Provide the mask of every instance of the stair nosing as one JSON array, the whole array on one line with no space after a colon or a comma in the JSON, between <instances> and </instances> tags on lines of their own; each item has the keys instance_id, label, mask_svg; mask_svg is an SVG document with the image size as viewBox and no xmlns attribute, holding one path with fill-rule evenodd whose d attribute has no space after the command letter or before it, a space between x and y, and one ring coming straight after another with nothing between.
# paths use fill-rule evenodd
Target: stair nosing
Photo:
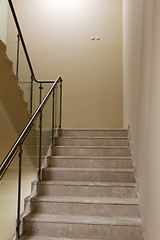
<instances>
[{"instance_id":1,"label":"stair nosing","mask_svg":"<svg viewBox=\"0 0 160 240\"><path fill-rule=\"evenodd\" d=\"M73 148L77 149L75 148L79 149L77 148L92 149L129 149L130 151L130 146L100 146L102 145L98 146L73 146L75 145L69 146L64 146L66 145L62 146L63 145L59 146L52 146L52 149L57 148Z\"/></svg>"},{"instance_id":2,"label":"stair nosing","mask_svg":"<svg viewBox=\"0 0 160 240\"><path fill-rule=\"evenodd\" d=\"M121 156L116 156L118 157L112 156L114 157L110 156L105 156L107 157L103 156L95 156L97 157L93 156L65 156L67 155L63 156L59 155L58 156L50 155L52 156L47 156L48 159L54 158L61 159L67 159L65 158L72 159L76 159L74 160L83 159L90 159L94 160L98 159L103 160L112 160L110 159L115 160L130 160L133 158L130 156L126 156L128 157L124 156L125 157Z\"/></svg>"},{"instance_id":3,"label":"stair nosing","mask_svg":"<svg viewBox=\"0 0 160 240\"><path fill-rule=\"evenodd\" d=\"M64 128L57 130L60 131L124 131L128 132L128 129L120 128L99 128L101 129L97 128Z\"/></svg>"},{"instance_id":4,"label":"stair nosing","mask_svg":"<svg viewBox=\"0 0 160 240\"><path fill-rule=\"evenodd\" d=\"M69 203L86 204L100 204L115 205L119 205L134 206L138 206L138 199L136 198L123 198L105 197L90 197L64 196L53 196L37 195L31 199L31 202L44 202L61 203Z\"/></svg>"},{"instance_id":5,"label":"stair nosing","mask_svg":"<svg viewBox=\"0 0 160 240\"><path fill-rule=\"evenodd\" d=\"M103 172L124 172L133 173L134 171L134 169L132 168L121 168L123 169L119 168L69 168L63 167L65 168L57 167L45 167L44 169L43 167L43 171L45 168L45 170L58 171L64 171L75 172L73 171L78 172L94 172L98 171Z\"/></svg>"},{"instance_id":6,"label":"stair nosing","mask_svg":"<svg viewBox=\"0 0 160 240\"><path fill-rule=\"evenodd\" d=\"M94 137L88 136L89 137L83 136L78 136L80 137L76 136L59 136L54 138L57 140L58 139L95 139L93 140L98 139L103 139L101 140L105 139L104 140L112 139L110 140L114 139L119 140L120 139L125 140L129 140L129 137L98 137L92 136Z\"/></svg>"},{"instance_id":7,"label":"stair nosing","mask_svg":"<svg viewBox=\"0 0 160 240\"><path fill-rule=\"evenodd\" d=\"M60 185L73 186L77 186L77 182L80 186L88 186L92 187L96 186L101 187L113 186L118 187L116 186L121 187L131 187L135 188L136 187L136 183L134 182L100 182L96 181L98 182L81 181L63 181L47 180L42 180L42 181L35 183L38 185L48 185L46 184L55 185Z\"/></svg>"},{"instance_id":8,"label":"stair nosing","mask_svg":"<svg viewBox=\"0 0 160 240\"><path fill-rule=\"evenodd\" d=\"M131 226L131 227L135 226L140 227L141 225L141 221L140 217L104 217L94 216L96 217L90 216L78 216L64 215L60 215L40 214L29 214L28 216L24 218L24 221L27 222L34 222L53 223L70 224L97 225L103 225L126 226ZM38 219L37 217L38 215ZM46 218L47 216L47 220Z\"/></svg>"},{"instance_id":9,"label":"stair nosing","mask_svg":"<svg viewBox=\"0 0 160 240\"><path fill-rule=\"evenodd\" d=\"M27 148L25 147L29 148L33 148L38 147L39 149L39 145L38 144L34 145L30 146L32 145L29 145L29 143L25 145L25 142L24 144L24 148ZM46 145L48 146L45 145L40 146L43 148L43 147L47 148L51 145Z\"/></svg>"},{"instance_id":10,"label":"stair nosing","mask_svg":"<svg viewBox=\"0 0 160 240\"><path fill-rule=\"evenodd\" d=\"M29 239L34 240L40 240L38 239L43 240L41 239L46 240L96 240L94 239L86 239L82 238L84 239L80 238L72 238L58 237L51 237L40 235L42 236L30 235L26 234L22 234L20 237L20 240L26 239L24 240L31 240ZM103 239L98 239L101 240L105 240Z\"/></svg>"}]
</instances>

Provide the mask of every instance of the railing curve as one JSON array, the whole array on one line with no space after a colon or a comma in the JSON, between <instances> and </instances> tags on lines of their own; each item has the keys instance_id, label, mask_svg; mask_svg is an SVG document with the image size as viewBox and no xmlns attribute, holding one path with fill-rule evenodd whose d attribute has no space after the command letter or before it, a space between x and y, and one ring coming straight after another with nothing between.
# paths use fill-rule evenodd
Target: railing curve
<instances>
[{"instance_id":1,"label":"railing curve","mask_svg":"<svg viewBox=\"0 0 160 240\"><path fill-rule=\"evenodd\" d=\"M53 143L54 135L54 129L58 127L58 128L61 128L61 122L62 100L62 80L61 76L58 76L51 87L48 92L45 96L43 100L41 98L42 94L40 94L40 104L27 124L20 135L19 136L9 152L4 160L0 166L0 182L7 171L15 156L19 151L19 160L18 181L18 194L17 213L17 217L16 234L16 238L20 238L20 226L21 220L20 216L21 196L21 182L22 176L21 178L22 172L22 163L23 147L23 143L27 137L38 117L40 117L39 130L39 153L38 174L38 181L42 180L41 179L42 154L42 111L45 105L48 101L51 94L53 94L52 107L51 112L52 110L52 132L51 130L52 137L52 141ZM57 103L58 102L54 100L54 97L58 87L57 85L58 83L60 84L59 107L59 121L58 126L55 123L56 116L57 112L54 108ZM42 91L42 89L39 90Z\"/></svg>"},{"instance_id":2,"label":"railing curve","mask_svg":"<svg viewBox=\"0 0 160 240\"><path fill-rule=\"evenodd\" d=\"M40 104L27 124L18 138L14 144L4 160L0 166L0 180L1 180L5 173L11 163L11 159L13 158L16 153L20 144L22 144L27 136L32 127L34 123L34 122L39 115L48 99L50 95L53 91L55 87L58 82L62 82L62 80L61 76L58 76L57 79L56 79L41 103ZM59 127L61 127L61 123L60 125ZM61 112L61 110L59 111ZM61 115L61 113L59 114ZM61 122L61 118L60 121ZM60 104L61 106L61 103Z\"/></svg>"}]
</instances>

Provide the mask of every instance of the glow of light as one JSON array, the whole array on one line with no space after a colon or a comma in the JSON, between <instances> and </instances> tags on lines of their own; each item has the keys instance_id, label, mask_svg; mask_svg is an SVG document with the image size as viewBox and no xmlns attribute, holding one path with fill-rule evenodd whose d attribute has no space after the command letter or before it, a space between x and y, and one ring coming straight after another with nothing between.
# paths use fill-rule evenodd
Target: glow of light
<instances>
[{"instance_id":1,"label":"glow of light","mask_svg":"<svg viewBox=\"0 0 160 240\"><path fill-rule=\"evenodd\" d=\"M66 9L66 10L69 9L67 10L75 8L79 5L80 1L81 0L53 0L55 7L56 7L62 10L63 8L63 10Z\"/></svg>"}]
</instances>

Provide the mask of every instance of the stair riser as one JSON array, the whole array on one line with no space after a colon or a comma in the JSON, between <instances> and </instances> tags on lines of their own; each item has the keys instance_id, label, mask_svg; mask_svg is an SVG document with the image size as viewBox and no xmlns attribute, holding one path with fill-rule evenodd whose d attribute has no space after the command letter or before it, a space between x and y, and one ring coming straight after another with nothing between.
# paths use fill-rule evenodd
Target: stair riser
<instances>
[{"instance_id":1,"label":"stair riser","mask_svg":"<svg viewBox=\"0 0 160 240\"><path fill-rule=\"evenodd\" d=\"M130 197L133 198L137 196L135 188L131 187L112 187L104 186L106 187L92 186L77 186L79 185L73 186L65 186L47 185L45 184L39 185L39 183L37 187L38 195L49 195L54 196L52 195L59 196L71 196L90 197L122 197L126 198Z\"/></svg>"},{"instance_id":2,"label":"stair riser","mask_svg":"<svg viewBox=\"0 0 160 240\"><path fill-rule=\"evenodd\" d=\"M134 180L134 178L133 173L123 172L124 173L106 172L93 171L95 172L88 171L82 172L74 172L74 169L73 172L69 171L55 171L43 169L42 174L42 179L45 180L49 180L68 181L92 181L107 182L105 181L112 182L133 182Z\"/></svg>"},{"instance_id":3,"label":"stair riser","mask_svg":"<svg viewBox=\"0 0 160 240\"><path fill-rule=\"evenodd\" d=\"M77 137L128 137L128 132L126 131L109 130L105 131L104 129L104 131L100 130L67 130L67 131L62 129L58 131L58 136L62 136L62 137L66 136L70 137L74 136L73 137L79 136Z\"/></svg>"},{"instance_id":4,"label":"stair riser","mask_svg":"<svg viewBox=\"0 0 160 240\"><path fill-rule=\"evenodd\" d=\"M94 159L60 159L48 158L48 166L51 167L65 167L84 168L82 167L87 168L132 168L133 166L131 160L127 159L123 160L117 160L119 159L113 160L115 159L110 160L110 159L105 160L97 159L99 158L92 160Z\"/></svg>"},{"instance_id":5,"label":"stair riser","mask_svg":"<svg viewBox=\"0 0 160 240\"><path fill-rule=\"evenodd\" d=\"M129 141L126 139L59 139L61 138L57 139L56 138L55 145L60 146L58 145L65 146L129 146Z\"/></svg>"},{"instance_id":6,"label":"stair riser","mask_svg":"<svg viewBox=\"0 0 160 240\"><path fill-rule=\"evenodd\" d=\"M77 238L77 236L82 239L87 238L97 239L118 240L129 240L133 239L136 240L140 240L141 238L142 231L140 227L128 226L118 226L99 225L95 224L91 225L87 224L70 224L58 223L28 222L24 222L24 228L26 233L28 234L32 234L40 236L57 237L64 237Z\"/></svg>"},{"instance_id":7,"label":"stair riser","mask_svg":"<svg viewBox=\"0 0 160 240\"><path fill-rule=\"evenodd\" d=\"M115 217L139 217L139 212L137 206L131 205L117 205L99 204L95 204L89 203L91 204L73 203L66 203L40 202L31 202L31 207L32 213L35 212L49 214L61 215L63 212L63 215L68 215L94 216Z\"/></svg>"},{"instance_id":8,"label":"stair riser","mask_svg":"<svg viewBox=\"0 0 160 240\"><path fill-rule=\"evenodd\" d=\"M95 157L93 156L102 157L111 156L115 157L118 156L126 157L130 157L131 155L130 149L117 149L119 148L112 149L108 148L110 149L103 148L105 149L83 148L70 148L60 147L55 147L53 148L52 149L52 155L55 156L90 156Z\"/></svg>"}]
</instances>

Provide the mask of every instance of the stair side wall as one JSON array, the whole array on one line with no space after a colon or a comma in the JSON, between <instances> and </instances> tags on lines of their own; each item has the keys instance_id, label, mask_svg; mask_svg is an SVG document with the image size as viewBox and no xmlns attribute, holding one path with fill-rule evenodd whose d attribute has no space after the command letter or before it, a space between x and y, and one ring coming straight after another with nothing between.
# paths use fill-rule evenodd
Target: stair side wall
<instances>
[{"instance_id":1,"label":"stair side wall","mask_svg":"<svg viewBox=\"0 0 160 240\"><path fill-rule=\"evenodd\" d=\"M31 114L29 114L27 110L27 106L28 104L24 101L23 97L23 93L22 91L18 86L18 79L14 74L12 70L13 65L11 61L6 57L6 48L5 44L1 41L0 42L0 115L1 113L0 123L1 133L4 132L2 133L4 134L0 134L0 143L2 143L0 151L1 152L0 156L0 160L1 162L8 152L10 148L14 143L17 137L21 132L29 120L31 116Z\"/></svg>"}]
</instances>

